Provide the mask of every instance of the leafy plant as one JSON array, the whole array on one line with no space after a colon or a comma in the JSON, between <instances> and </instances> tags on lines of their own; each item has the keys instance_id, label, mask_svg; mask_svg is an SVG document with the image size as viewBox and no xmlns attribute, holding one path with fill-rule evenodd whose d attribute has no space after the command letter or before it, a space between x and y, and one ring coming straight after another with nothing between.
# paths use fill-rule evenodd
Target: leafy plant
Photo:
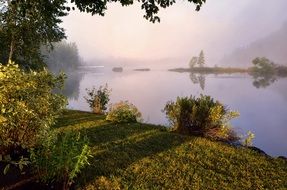
<instances>
[{"instance_id":1,"label":"leafy plant","mask_svg":"<svg viewBox=\"0 0 287 190\"><path fill-rule=\"evenodd\" d=\"M18 68L18 65L11 62L7 66L0 65L0 155L10 155L12 159L11 162L12 164L22 156L21 153L39 145L42 139L45 139L47 134L49 133L50 127L66 105L66 100L62 95L51 93L56 88L61 88L65 77L64 75L55 76L45 70L40 72L25 72ZM19 151L21 155L17 155Z\"/></svg>"},{"instance_id":2,"label":"leafy plant","mask_svg":"<svg viewBox=\"0 0 287 190\"><path fill-rule=\"evenodd\" d=\"M253 143L252 142L255 137L255 134L250 131L248 131L246 136L242 143L244 147L245 146L252 146Z\"/></svg>"},{"instance_id":3,"label":"leafy plant","mask_svg":"<svg viewBox=\"0 0 287 190\"><path fill-rule=\"evenodd\" d=\"M233 130L229 124L229 121L233 118L237 117L240 114L237 112L230 111L218 101L214 101L210 96L199 95L201 96L198 98L192 96L188 97L178 97L176 102L170 101L167 103L163 111L165 112L171 124L175 130L181 133L187 134L198 135L208 137L214 139L232 141L238 140L238 138Z\"/></svg>"},{"instance_id":4,"label":"leafy plant","mask_svg":"<svg viewBox=\"0 0 287 190\"><path fill-rule=\"evenodd\" d=\"M6 163L6 165L3 171L3 174L6 175L9 170L11 166L12 165L13 165L20 169L20 171L22 171L24 167L30 164L30 163L29 159L22 156L20 156L19 160L13 160L9 154L7 155L3 155L5 156L0 155L0 162L5 163Z\"/></svg>"},{"instance_id":5,"label":"leafy plant","mask_svg":"<svg viewBox=\"0 0 287 190\"><path fill-rule=\"evenodd\" d=\"M103 114L106 109L107 111L107 105L110 99L109 97L112 90L108 89L108 85L107 84L104 86L100 86L98 90L94 87L90 90L91 89L86 89L88 96L89 97L84 97L89 105L93 112L94 113L99 114Z\"/></svg>"},{"instance_id":6,"label":"leafy plant","mask_svg":"<svg viewBox=\"0 0 287 190\"><path fill-rule=\"evenodd\" d=\"M71 132L67 132L63 134L58 134L58 137L55 143L48 142L43 144L44 146L39 147L31 152L31 159L39 177L45 182L55 180L63 183L63 189L68 189L73 182L74 178L78 175L85 166L89 164L88 159L92 156L90 149L88 145L88 141L86 136L82 137L79 133Z\"/></svg>"},{"instance_id":7,"label":"leafy plant","mask_svg":"<svg viewBox=\"0 0 287 190\"><path fill-rule=\"evenodd\" d=\"M106 120L116 123L122 123L137 122L141 120L141 114L135 106L127 101L119 101L121 102L111 105L111 106L108 113L106 117Z\"/></svg>"}]
</instances>

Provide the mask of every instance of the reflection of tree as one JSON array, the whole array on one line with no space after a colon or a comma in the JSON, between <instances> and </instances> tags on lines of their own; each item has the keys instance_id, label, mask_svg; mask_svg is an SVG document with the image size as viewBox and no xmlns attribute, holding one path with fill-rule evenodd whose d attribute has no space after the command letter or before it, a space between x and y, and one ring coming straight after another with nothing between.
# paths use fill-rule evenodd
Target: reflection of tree
<instances>
[{"instance_id":1,"label":"reflection of tree","mask_svg":"<svg viewBox=\"0 0 287 190\"><path fill-rule=\"evenodd\" d=\"M61 94L65 96L69 99L77 100L79 98L80 88L80 83L82 79L84 74L83 73L73 72L67 72L69 73L65 73L67 77L64 83L64 87L60 90L55 90L55 93L57 93Z\"/></svg>"},{"instance_id":2,"label":"reflection of tree","mask_svg":"<svg viewBox=\"0 0 287 190\"><path fill-rule=\"evenodd\" d=\"M194 73L191 72L190 74L190 78L193 83L193 84L197 84L199 81L198 80L198 76Z\"/></svg>"},{"instance_id":3,"label":"reflection of tree","mask_svg":"<svg viewBox=\"0 0 287 190\"><path fill-rule=\"evenodd\" d=\"M204 90L205 86L205 76L201 74L198 76L199 83L202 90Z\"/></svg>"},{"instance_id":4,"label":"reflection of tree","mask_svg":"<svg viewBox=\"0 0 287 190\"><path fill-rule=\"evenodd\" d=\"M257 88L265 88L273 83L277 80L276 76L272 75L266 75L264 76L265 75L258 77L254 77L253 75L254 80L253 82L253 86L255 86Z\"/></svg>"},{"instance_id":5,"label":"reflection of tree","mask_svg":"<svg viewBox=\"0 0 287 190\"><path fill-rule=\"evenodd\" d=\"M77 99L79 98L80 88L80 83L83 77L83 73L73 72L71 73L67 73L67 79L65 81L64 87L62 91L62 94L66 96L70 99L78 100Z\"/></svg>"},{"instance_id":6,"label":"reflection of tree","mask_svg":"<svg viewBox=\"0 0 287 190\"><path fill-rule=\"evenodd\" d=\"M198 74L194 73L191 72L190 74L190 78L193 84L198 84L198 82L202 90L204 90L205 86L205 75L201 74L202 73Z\"/></svg>"}]
</instances>

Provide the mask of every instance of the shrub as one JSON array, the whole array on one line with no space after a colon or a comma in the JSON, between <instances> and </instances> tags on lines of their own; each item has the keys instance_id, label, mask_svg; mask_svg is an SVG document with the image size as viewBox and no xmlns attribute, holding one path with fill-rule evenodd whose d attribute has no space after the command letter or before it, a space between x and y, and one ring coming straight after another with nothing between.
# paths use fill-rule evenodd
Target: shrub
<instances>
[{"instance_id":1,"label":"shrub","mask_svg":"<svg viewBox=\"0 0 287 190\"><path fill-rule=\"evenodd\" d=\"M109 90L107 84L104 86L100 86L99 89L96 89L94 86L91 90L87 89L86 89L88 96L89 97L84 97L89 105L93 112L94 113L99 114L103 114L106 109L107 109L107 105L110 99L109 97L110 95L111 90Z\"/></svg>"},{"instance_id":2,"label":"shrub","mask_svg":"<svg viewBox=\"0 0 287 190\"><path fill-rule=\"evenodd\" d=\"M66 99L60 95L52 93L53 89L59 88L63 85L64 75L55 76L45 70L40 72L25 72L19 69L17 65L13 63L9 63L7 66L0 65L0 155L14 154L18 150L26 150L35 147L45 137L49 130L51 125L54 123L55 119L66 105Z\"/></svg>"},{"instance_id":3,"label":"shrub","mask_svg":"<svg viewBox=\"0 0 287 190\"><path fill-rule=\"evenodd\" d=\"M218 101L215 101L209 96L200 95L199 99L192 96L190 97L178 97L176 102L170 101L167 103L163 111L165 112L169 120L175 131L186 134L198 135L208 137L213 139L231 141L239 140L238 139L228 123L233 118L238 117L239 113L230 111Z\"/></svg>"},{"instance_id":4,"label":"shrub","mask_svg":"<svg viewBox=\"0 0 287 190\"><path fill-rule=\"evenodd\" d=\"M41 180L45 182L49 182L56 179L57 182L63 183L63 189L69 189L70 185L73 183L73 179L78 175L85 166L89 164L88 162L88 158L91 157L91 152L88 143L87 136L81 137L80 133L71 132L67 132L62 134L58 134L58 137L54 139L55 141L47 140L39 147L31 152L31 158L33 166Z\"/></svg>"},{"instance_id":5,"label":"shrub","mask_svg":"<svg viewBox=\"0 0 287 190\"><path fill-rule=\"evenodd\" d=\"M254 135L251 131L248 131L247 134L243 140L242 145L245 146L252 146L253 142L252 142L255 137L255 133Z\"/></svg>"},{"instance_id":6,"label":"shrub","mask_svg":"<svg viewBox=\"0 0 287 190\"><path fill-rule=\"evenodd\" d=\"M111 105L111 106L108 113L106 117L106 120L116 123L122 123L137 122L141 120L141 114L135 106L127 101L121 101L121 102Z\"/></svg>"}]
</instances>

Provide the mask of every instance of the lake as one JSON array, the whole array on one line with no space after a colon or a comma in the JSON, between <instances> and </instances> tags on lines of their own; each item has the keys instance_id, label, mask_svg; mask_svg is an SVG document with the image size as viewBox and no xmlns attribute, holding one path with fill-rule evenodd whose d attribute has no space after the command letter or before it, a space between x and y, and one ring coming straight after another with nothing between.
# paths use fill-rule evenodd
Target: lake
<instances>
[{"instance_id":1,"label":"lake","mask_svg":"<svg viewBox=\"0 0 287 190\"><path fill-rule=\"evenodd\" d=\"M64 91L69 98L69 108L79 110L90 110L88 105L83 97L86 95L86 88L98 87L107 83L112 90L111 99L111 104L123 100L127 100L137 106L143 116L144 122L169 126L165 115L162 111L167 101L171 100L175 100L177 96L188 96L193 95L198 96L201 94L208 95L221 102L231 110L240 111L240 116L232 121L232 124L238 133L245 133L249 130L255 134L255 138L253 144L267 153L274 156L282 155L287 157L287 79L283 78L271 84L265 82L260 86L253 83L253 78L247 74L219 75L192 75L188 73L177 73L159 69L148 71L135 71L131 68L126 69L122 72L111 72L112 68L103 68L99 67L89 68L80 68L77 73L68 74L68 78L67 87Z\"/></svg>"}]
</instances>

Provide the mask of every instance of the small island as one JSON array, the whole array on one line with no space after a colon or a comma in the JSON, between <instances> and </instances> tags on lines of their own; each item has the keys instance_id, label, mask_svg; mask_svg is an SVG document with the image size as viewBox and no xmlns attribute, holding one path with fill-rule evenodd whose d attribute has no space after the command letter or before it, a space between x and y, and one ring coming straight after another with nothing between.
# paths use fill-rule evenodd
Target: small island
<instances>
[{"instance_id":1,"label":"small island","mask_svg":"<svg viewBox=\"0 0 287 190\"><path fill-rule=\"evenodd\" d=\"M121 67L113 67L112 70L114 72L123 72L123 68Z\"/></svg>"},{"instance_id":2,"label":"small island","mask_svg":"<svg viewBox=\"0 0 287 190\"><path fill-rule=\"evenodd\" d=\"M137 69L134 69L134 71L150 71L150 69L148 68L141 68Z\"/></svg>"},{"instance_id":3,"label":"small island","mask_svg":"<svg viewBox=\"0 0 287 190\"><path fill-rule=\"evenodd\" d=\"M190 61L189 64L189 68L178 68L170 69L167 71L182 72L198 73L201 74L223 74L242 73L249 73L251 70L251 68L243 68L225 67L220 67L216 66L212 67L206 67L205 64L205 56L203 50L201 50L199 56L193 56Z\"/></svg>"},{"instance_id":4,"label":"small island","mask_svg":"<svg viewBox=\"0 0 287 190\"><path fill-rule=\"evenodd\" d=\"M249 75L254 79L253 84L256 88L264 88L268 86L278 80L278 79L287 77L287 67L282 65L276 64L272 61L265 57L258 57L252 60L252 66L247 68L227 67L220 67L216 66L212 67L205 67L205 57L202 49L198 57L193 56L189 63L189 68L179 68L169 69L168 71L183 73L184 72L190 73L190 77L193 83L195 84L199 83L202 90L204 90L205 76L209 74L217 74L215 75L224 74L234 74L236 73L243 74L245 73Z\"/></svg>"},{"instance_id":5,"label":"small island","mask_svg":"<svg viewBox=\"0 0 287 190\"><path fill-rule=\"evenodd\" d=\"M241 68L225 67L227 68L221 67L196 67L192 68L178 68L170 69L167 71L181 72L179 73L186 72L198 73L207 74L225 74L242 73L248 73L250 72L250 68Z\"/></svg>"}]
</instances>

